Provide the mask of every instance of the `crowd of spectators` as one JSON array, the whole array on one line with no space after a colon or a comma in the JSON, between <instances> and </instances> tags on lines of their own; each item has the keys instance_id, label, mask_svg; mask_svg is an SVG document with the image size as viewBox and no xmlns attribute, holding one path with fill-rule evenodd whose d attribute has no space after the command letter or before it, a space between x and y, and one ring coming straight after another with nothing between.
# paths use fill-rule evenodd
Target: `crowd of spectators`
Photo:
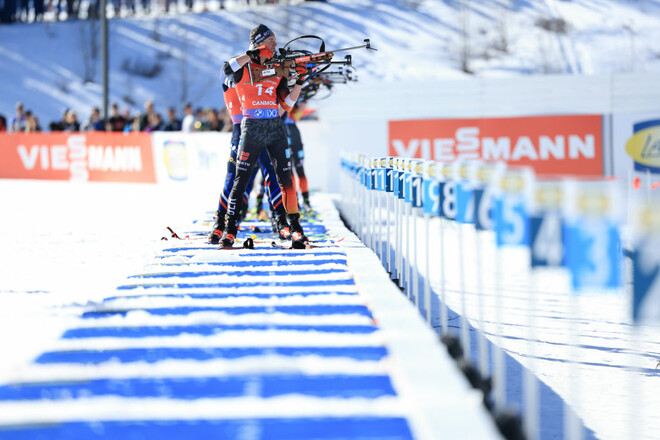
<instances>
[{"instance_id":1,"label":"crowd of spectators","mask_svg":"<svg viewBox=\"0 0 660 440\"><path fill-rule=\"evenodd\" d=\"M120 112L119 104L115 103L111 105L107 121L102 118L101 110L97 107L93 108L88 119L81 123L75 110L71 109L64 110L61 120L51 122L48 126L49 131L54 132L104 131L111 132L134 132L179 131L191 132L204 131L232 131L232 122L226 108L218 110L211 108L198 108L194 110L192 104L186 103L183 107L183 117L179 119L175 107L168 107L165 112L165 119L157 112L153 100L148 100L144 106L144 112L134 114L127 108ZM41 132L42 130L37 117L29 110L25 110L22 103L18 102L15 107L15 114L9 123L5 117L0 114L0 132L5 131L12 133Z\"/></svg>"},{"instance_id":2,"label":"crowd of spectators","mask_svg":"<svg viewBox=\"0 0 660 440\"><path fill-rule=\"evenodd\" d=\"M22 103L18 102L15 107L15 116L8 122L7 118L3 115L0 115L0 132L10 131L11 132L38 132L42 130L37 117L29 110L25 110Z\"/></svg>"},{"instance_id":3,"label":"crowd of spectators","mask_svg":"<svg viewBox=\"0 0 660 440\"><path fill-rule=\"evenodd\" d=\"M77 19L94 19L99 18L100 6L100 0L90 0L86 1L76 0L0 0L0 23L25 22L49 20L53 21ZM106 0L108 17L119 17L132 16L136 14L150 14L178 12L206 11L216 9L224 9L227 0ZM281 0L234 0L232 4L243 5L278 4Z\"/></svg>"}]
</instances>

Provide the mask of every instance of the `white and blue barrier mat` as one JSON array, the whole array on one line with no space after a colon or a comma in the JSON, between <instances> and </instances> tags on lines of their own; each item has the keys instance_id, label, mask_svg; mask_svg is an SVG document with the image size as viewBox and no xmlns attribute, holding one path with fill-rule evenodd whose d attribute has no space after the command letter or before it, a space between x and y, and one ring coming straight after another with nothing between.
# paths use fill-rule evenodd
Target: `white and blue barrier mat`
<instances>
[{"instance_id":1,"label":"white and blue barrier mat","mask_svg":"<svg viewBox=\"0 0 660 440\"><path fill-rule=\"evenodd\" d=\"M9 383L0 384L0 439L283 439L374 439L497 438L496 430L480 401L411 304L403 298L379 263L379 259L342 225L330 198L319 196L313 199L319 214L301 223L315 247L296 251L274 238L268 222L243 221L236 245L251 237L255 248L224 249L206 243L212 220L208 213L187 228L173 228L179 238L163 239L161 252L145 268L129 276L114 295L87 307L71 328Z\"/></svg>"}]
</instances>

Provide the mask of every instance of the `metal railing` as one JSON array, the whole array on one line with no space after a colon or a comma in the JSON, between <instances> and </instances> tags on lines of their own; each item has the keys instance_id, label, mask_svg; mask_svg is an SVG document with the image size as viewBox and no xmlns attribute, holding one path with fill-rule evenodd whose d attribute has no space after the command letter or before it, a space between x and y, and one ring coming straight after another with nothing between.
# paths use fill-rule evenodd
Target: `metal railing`
<instances>
[{"instance_id":1,"label":"metal railing","mask_svg":"<svg viewBox=\"0 0 660 440\"><path fill-rule=\"evenodd\" d=\"M380 258L383 265L430 325L435 326L473 385L483 390L485 403L492 411L502 433L516 431L528 439L540 439L539 383L535 373L535 351L545 343L537 325L539 301L557 301L557 311L566 319L567 351L563 355L570 368L569 391L564 401L563 433L566 438L578 439L584 436L584 427L577 415L580 411L580 369L572 366L580 363L580 299L583 293L624 292L624 255L632 256L635 318L644 314L643 304L646 297L660 294L660 283L656 283L660 259L660 203L654 203L649 191L636 203L625 193L622 182L602 179L538 178L530 167L511 168L502 163L463 161L444 163L411 158L351 156L342 157L341 195L340 209L347 224ZM506 338L511 336L512 316L516 311L521 315L515 324L526 329L524 353L522 427L519 412L507 400ZM453 333L450 323L452 311L457 313L458 331ZM519 292L513 300L509 297L512 291ZM622 236L629 241L622 246ZM631 426L631 432L641 428Z\"/></svg>"}]
</instances>

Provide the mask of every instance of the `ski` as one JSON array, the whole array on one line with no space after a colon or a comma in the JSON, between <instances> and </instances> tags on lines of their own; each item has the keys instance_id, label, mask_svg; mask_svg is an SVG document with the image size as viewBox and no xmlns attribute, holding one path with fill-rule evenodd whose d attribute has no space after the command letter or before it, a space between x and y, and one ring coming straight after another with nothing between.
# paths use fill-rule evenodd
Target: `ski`
<instances>
[{"instance_id":1,"label":"ski","mask_svg":"<svg viewBox=\"0 0 660 440\"><path fill-rule=\"evenodd\" d=\"M274 248L282 249L297 250L314 249L319 248L325 248L328 246L321 246L308 243L304 243L304 247L294 247L293 244L289 245L289 246L276 243L273 241L271 241L271 246Z\"/></svg>"}]
</instances>

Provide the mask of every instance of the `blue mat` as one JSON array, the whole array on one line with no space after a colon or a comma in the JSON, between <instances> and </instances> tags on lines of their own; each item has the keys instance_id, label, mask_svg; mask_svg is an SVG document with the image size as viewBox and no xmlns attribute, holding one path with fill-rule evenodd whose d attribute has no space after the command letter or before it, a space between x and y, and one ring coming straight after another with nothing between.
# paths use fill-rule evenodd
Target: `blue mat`
<instances>
[{"instance_id":1,"label":"blue mat","mask_svg":"<svg viewBox=\"0 0 660 440\"><path fill-rule=\"evenodd\" d=\"M107 297L102 302L107 302L126 299L153 298L184 298L203 299L226 298L276 298L283 297L300 296L304 297L309 296L335 295L356 296L356 292L345 292L323 291L316 292L301 291L297 292L271 293L192 293L170 294L154 294L134 295Z\"/></svg>"},{"instance_id":2,"label":"blue mat","mask_svg":"<svg viewBox=\"0 0 660 440\"><path fill-rule=\"evenodd\" d=\"M365 361L379 361L387 355L386 348L378 346L360 346L356 347L246 347L212 348L138 348L107 350L82 350L46 352L39 356L35 362L40 364L61 363L90 364L97 364L111 361L123 363L140 362L154 363L164 360L196 360L200 361L218 359L236 359L255 356L277 355L290 357L309 356L316 356L332 358L347 358Z\"/></svg>"},{"instance_id":3,"label":"blue mat","mask_svg":"<svg viewBox=\"0 0 660 440\"><path fill-rule=\"evenodd\" d=\"M35 426L17 427L0 430L0 436L4 440L75 440L101 438L115 438L123 440L152 440L156 439L179 440L203 439L224 440L252 439L287 440L345 440L349 439L370 440L388 440L411 439L412 435L405 419L394 417L292 418L278 419L199 420L137 421L72 422L47 426Z\"/></svg>"},{"instance_id":4,"label":"blue mat","mask_svg":"<svg viewBox=\"0 0 660 440\"><path fill-rule=\"evenodd\" d=\"M140 288L146 289L159 288L175 288L182 289L205 288L235 288L258 287L277 287L330 286L355 285L352 279L347 280L320 280L298 281L276 281L254 282L226 283L169 283L147 284L121 285L116 289L121 290L130 290Z\"/></svg>"},{"instance_id":5,"label":"blue mat","mask_svg":"<svg viewBox=\"0 0 660 440\"><path fill-rule=\"evenodd\" d=\"M338 273L348 273L348 268L343 269L330 269L308 270L294 271L296 270L284 271L248 271L244 270L238 271L203 271L193 272L187 271L181 272L155 273L135 275L130 276L127 278L134 279L167 278L194 278L208 276L225 276L227 275L243 277L262 277L267 276L272 277L298 275L320 275Z\"/></svg>"},{"instance_id":6,"label":"blue mat","mask_svg":"<svg viewBox=\"0 0 660 440\"><path fill-rule=\"evenodd\" d=\"M191 306L135 309L154 315L186 315L199 312L220 312L231 315L236 315L262 313L280 313L298 315L313 315L318 316L336 314L356 314L371 317L368 308L362 305L312 305L308 306L248 306L226 307L205 307L201 306L197 307ZM134 309L118 309L116 310L108 310L90 311L86 312L81 316L84 318L96 318L114 315L120 315L124 316Z\"/></svg>"},{"instance_id":7,"label":"blue mat","mask_svg":"<svg viewBox=\"0 0 660 440\"><path fill-rule=\"evenodd\" d=\"M68 339L106 337L125 338L158 337L171 337L185 334L209 336L229 331L291 331L310 332L367 334L375 332L378 328L368 325L335 325L319 326L291 325L228 325L213 324L209 325L179 326L154 326L132 327L97 327L72 329L65 332L62 338Z\"/></svg>"},{"instance_id":8,"label":"blue mat","mask_svg":"<svg viewBox=\"0 0 660 440\"><path fill-rule=\"evenodd\" d=\"M269 375L214 377L134 378L102 379L0 386L0 401L15 400L60 400L106 396L153 398L163 397L190 400L205 398L213 398L258 397L267 398L289 394L296 394L319 397L346 398L376 398L395 394L388 376L338 375L308 376L299 375Z\"/></svg>"}]
</instances>

